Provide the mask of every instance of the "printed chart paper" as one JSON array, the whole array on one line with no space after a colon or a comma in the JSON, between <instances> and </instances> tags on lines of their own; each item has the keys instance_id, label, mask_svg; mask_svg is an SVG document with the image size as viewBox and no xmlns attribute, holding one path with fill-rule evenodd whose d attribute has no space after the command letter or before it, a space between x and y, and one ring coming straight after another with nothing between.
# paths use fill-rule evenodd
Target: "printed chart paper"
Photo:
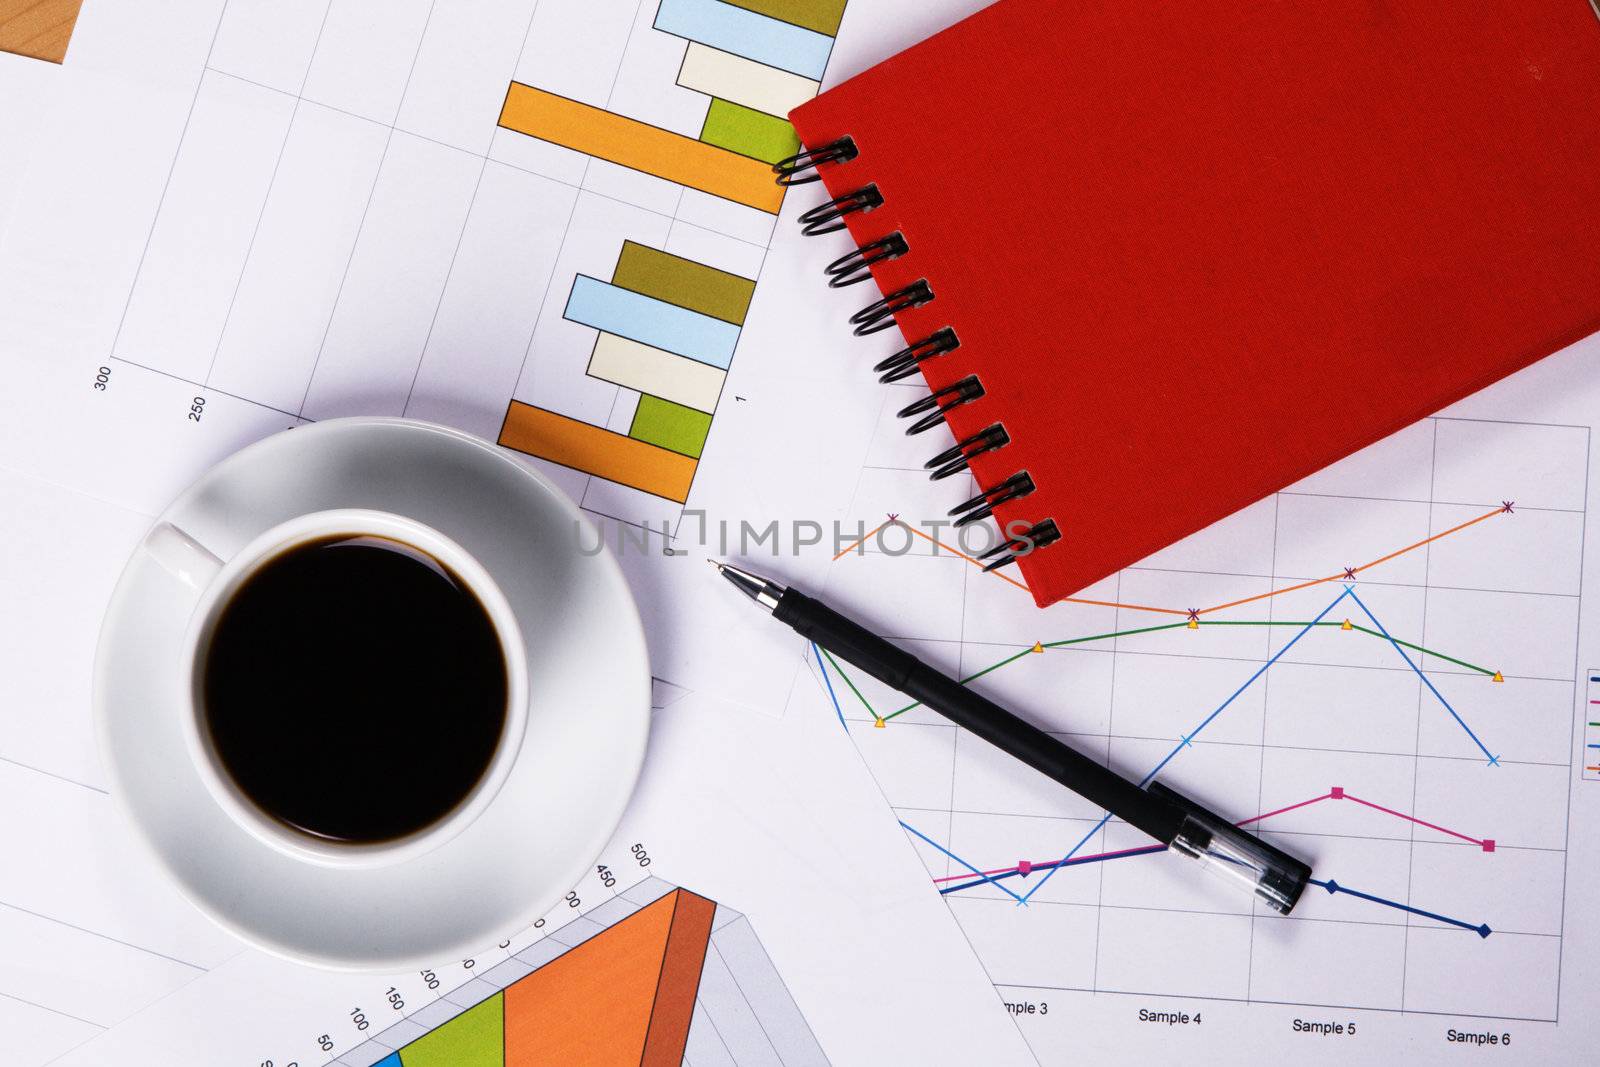
<instances>
[{"instance_id":1,"label":"printed chart paper","mask_svg":"<svg viewBox=\"0 0 1600 1067\"><path fill-rule=\"evenodd\" d=\"M698 603L725 594L706 581L702 524L840 519L849 487L831 473L860 449L872 398L838 388L854 361L844 314L815 314L821 264L812 248L769 265L770 248L800 243L770 165L798 147L779 107L799 90L816 93L845 5L806 5L805 26L718 0L594 4L584 0L413 0L384 4L319 0L187 0L88 13L21 196L29 208L0 246L0 350L13 362L3 435L17 468L152 513L208 465L258 437L309 421L356 415L401 415L446 423L498 442L548 476L609 530L633 527L632 560L657 672L667 682L775 711L798 667ZM818 433L822 412L843 413L847 433ZM814 461L798 478L784 466L798 448ZM170 29L158 38L135 24L139 10ZM762 486L781 470L785 492L770 501ZM683 73L691 46L716 58Z\"/></svg>"},{"instance_id":2,"label":"printed chart paper","mask_svg":"<svg viewBox=\"0 0 1600 1067\"><path fill-rule=\"evenodd\" d=\"M827 692L941 895L1044 1064L1146 1056L1183 1048L1196 1059L1309 1055L1319 1063L1449 1059L1460 1046L1501 1048L1518 1061L1576 1061L1594 1038L1594 989L1586 974L1597 931L1580 903L1593 891L1600 697L1593 586L1593 418L1600 409L1599 339L1590 339L1500 386L1408 429L1041 613L1007 571L985 574L969 559L911 535L908 522L964 492L913 482L895 421L887 417L863 470L854 511L877 515L884 532L832 565L826 594L910 648L1136 781L1161 780L1313 865L1313 880L1290 918L1282 918L1123 824L849 666L823 655L813 683Z\"/></svg>"}]
</instances>

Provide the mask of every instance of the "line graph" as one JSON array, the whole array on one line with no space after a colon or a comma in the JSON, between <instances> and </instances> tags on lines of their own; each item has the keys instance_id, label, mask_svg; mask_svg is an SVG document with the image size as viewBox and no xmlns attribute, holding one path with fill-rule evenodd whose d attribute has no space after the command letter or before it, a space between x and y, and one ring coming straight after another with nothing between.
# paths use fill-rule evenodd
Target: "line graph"
<instances>
[{"instance_id":1,"label":"line graph","mask_svg":"<svg viewBox=\"0 0 1600 1067\"><path fill-rule=\"evenodd\" d=\"M1390 641L1398 646L1451 663L1500 682L1505 681L1502 673L1385 634L1381 631L1355 624L1347 619L1341 622L1313 620L1309 622L1273 620L1203 620L1192 626L1188 623L1173 623L1084 636L1048 642L1038 642L962 678L962 683L969 683L987 674L1021 660L1029 654L1041 653L1047 650L1144 634L1182 629L1198 629L1211 626L1232 626L1336 627L1345 632L1356 632ZM819 650L848 685L866 710L874 716L875 723L890 721L920 706L919 702L911 702L891 712L879 714L854 685L845 671L830 654Z\"/></svg>"},{"instance_id":2,"label":"line graph","mask_svg":"<svg viewBox=\"0 0 1600 1067\"><path fill-rule=\"evenodd\" d=\"M1348 793L1341 786L1334 786L1324 794L1240 821L1234 824L1241 827L1256 825L1267 819L1329 800L1350 800L1357 804L1377 810L1403 820L1479 846L1483 851L1492 852L1495 848L1495 840L1477 838L1395 810ZM1155 845L1048 862L1022 861L1015 865L986 871L971 871L980 877L979 881L940 889L941 893L955 892L981 884L983 879L998 880L1015 876L1026 877L1034 872L1059 867L1164 851L1163 846ZM963 881L964 875L933 878L936 885L953 881ZM915 834L919 832L902 820L902 825Z\"/></svg>"},{"instance_id":3,"label":"line graph","mask_svg":"<svg viewBox=\"0 0 1600 1067\"><path fill-rule=\"evenodd\" d=\"M807 651L826 709L843 722L952 913L1007 1001L1075 991L1519 1019L1554 1019L1564 907L1566 784L1576 751L1593 764L1593 750L1568 745L1572 719L1588 430L1436 417L1040 613L1027 606L1017 583L901 517L925 502L903 497L906 471L888 456L862 470L856 512L888 517L834 557L825 590L910 650L1146 785L1158 776L1314 864L1316 884L1284 922L1202 878L1131 828L1014 766L988 746L818 648ZM1486 976L1516 973L1514 988Z\"/></svg>"},{"instance_id":4,"label":"line graph","mask_svg":"<svg viewBox=\"0 0 1600 1067\"><path fill-rule=\"evenodd\" d=\"M1353 579L1361 573L1500 515L1513 513L1515 501L1504 501L1501 505L1471 519L1358 566L1346 567L1336 574L1304 581L1284 587L1203 608L1181 609L1075 597L1063 598L1069 603L1184 616L1192 622L1202 616L1345 579ZM913 526L900 522L898 515L891 514L889 518L835 554L835 562L854 552L859 553L870 540L892 524L902 526L907 532L952 555L980 568L985 566L980 560ZM1026 592L1025 583L1000 570L986 572Z\"/></svg>"},{"instance_id":5,"label":"line graph","mask_svg":"<svg viewBox=\"0 0 1600 1067\"><path fill-rule=\"evenodd\" d=\"M1276 653L1263 664L1216 708L1187 733L1180 735L1178 742L1156 766L1146 773L1139 783L1142 787L1153 781L1166 765L1185 749L1191 747L1198 736L1241 695L1256 682L1303 637L1316 627L1324 624L1324 618L1348 597L1358 604L1376 628L1375 632L1391 644L1419 676L1430 691L1487 757L1490 766L1498 766L1498 757L1491 755L1473 731L1370 611L1355 593L1353 587L1348 586L1312 620L1301 624L1292 638ZM1038 869L1047 870L1045 881L1068 862L1110 819L1109 813L1094 825L1086 835L1059 860L1053 863L1038 865ZM963 680L968 683L999 667L1016 661L1046 646L1037 644ZM830 654L827 660L860 698L860 690ZM979 882L940 891L948 893L993 880L989 875L974 868L972 872L979 875ZM1017 898L1024 905L1035 890ZM874 725L886 722L889 717L877 717ZM908 830L927 840L919 831L907 826ZM911 705L893 714L897 715L916 705ZM1482 668L1473 668L1481 673L1491 673ZM1060 645L1070 642L1055 642Z\"/></svg>"}]
</instances>

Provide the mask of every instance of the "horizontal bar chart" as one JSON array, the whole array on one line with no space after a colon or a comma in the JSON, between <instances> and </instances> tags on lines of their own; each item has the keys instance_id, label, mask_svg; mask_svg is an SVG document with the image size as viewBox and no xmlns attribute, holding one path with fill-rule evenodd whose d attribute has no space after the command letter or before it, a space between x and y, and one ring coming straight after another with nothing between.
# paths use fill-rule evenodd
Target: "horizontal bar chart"
<instances>
[{"instance_id":1,"label":"horizontal bar chart","mask_svg":"<svg viewBox=\"0 0 1600 1067\"><path fill-rule=\"evenodd\" d=\"M697 464L691 457L519 401L511 401L498 440L500 445L679 503L686 502Z\"/></svg>"},{"instance_id":2,"label":"horizontal bar chart","mask_svg":"<svg viewBox=\"0 0 1600 1067\"><path fill-rule=\"evenodd\" d=\"M711 426L711 414L647 394L640 397L629 431L630 438L699 459Z\"/></svg>"},{"instance_id":3,"label":"horizontal bar chart","mask_svg":"<svg viewBox=\"0 0 1600 1067\"><path fill-rule=\"evenodd\" d=\"M715 409L726 375L722 370L609 333L602 333L597 340L587 371L590 376L668 400L709 414Z\"/></svg>"},{"instance_id":4,"label":"horizontal bar chart","mask_svg":"<svg viewBox=\"0 0 1600 1067\"><path fill-rule=\"evenodd\" d=\"M814 80L821 80L833 42L831 36L736 5L715 0L662 0L654 24L656 29Z\"/></svg>"},{"instance_id":5,"label":"horizontal bar chart","mask_svg":"<svg viewBox=\"0 0 1600 1067\"><path fill-rule=\"evenodd\" d=\"M715 145L772 164L799 151L798 138L792 126L786 121L736 103L714 98L711 102L700 138L702 142Z\"/></svg>"},{"instance_id":6,"label":"horizontal bar chart","mask_svg":"<svg viewBox=\"0 0 1600 1067\"><path fill-rule=\"evenodd\" d=\"M819 82L691 41L687 47L677 80L678 85L716 98L739 104L779 118L785 118L790 111L817 95Z\"/></svg>"},{"instance_id":7,"label":"horizontal bar chart","mask_svg":"<svg viewBox=\"0 0 1600 1067\"><path fill-rule=\"evenodd\" d=\"M666 499L685 504L756 288L754 280L624 238L609 281L583 274L573 276L562 318L597 331L583 375L622 389L604 427L521 401L512 401L499 439L506 447ZM771 165L801 149L786 113L816 95L846 0L660 0L653 29L685 40L676 84L707 97L705 111L668 129L521 82L511 82L498 120L501 128L769 214L778 214L786 189L775 182ZM614 431L626 418L628 433Z\"/></svg>"},{"instance_id":8,"label":"horizontal bar chart","mask_svg":"<svg viewBox=\"0 0 1600 1067\"><path fill-rule=\"evenodd\" d=\"M564 314L567 319L723 369L730 364L740 330L736 325L584 275L577 275Z\"/></svg>"},{"instance_id":9,"label":"horizontal bar chart","mask_svg":"<svg viewBox=\"0 0 1600 1067\"><path fill-rule=\"evenodd\" d=\"M586 375L638 393L627 435L520 401L512 402L498 441L506 447L683 504L710 431L711 423L755 288L754 280L627 239L623 241L609 282L580 274L575 276L564 313L565 319L597 330Z\"/></svg>"},{"instance_id":10,"label":"horizontal bar chart","mask_svg":"<svg viewBox=\"0 0 1600 1067\"><path fill-rule=\"evenodd\" d=\"M501 127L776 215L785 190L776 184L767 163L692 138L514 81L508 91L498 123Z\"/></svg>"}]
</instances>

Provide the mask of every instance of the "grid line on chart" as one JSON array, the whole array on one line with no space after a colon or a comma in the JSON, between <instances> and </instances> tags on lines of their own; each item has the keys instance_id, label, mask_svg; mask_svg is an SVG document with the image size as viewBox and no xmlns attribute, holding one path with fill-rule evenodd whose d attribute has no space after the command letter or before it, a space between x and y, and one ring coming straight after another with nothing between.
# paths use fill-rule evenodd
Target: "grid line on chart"
<instances>
[{"instance_id":1,"label":"grid line on chart","mask_svg":"<svg viewBox=\"0 0 1600 1067\"><path fill-rule=\"evenodd\" d=\"M1553 1014L1559 1021L1565 942L1566 895L1564 891L1561 896L1560 915L1558 927L1563 936L1558 940L1555 996L1556 1010ZM1568 869L1570 858L1572 776L1569 772L1566 804L1567 818L1563 839L1562 883L1565 888L1568 883ZM1585 461L1583 481L1583 504L1587 514L1592 457L1592 429L1585 427ZM1579 595L1581 600L1587 544L1587 526L1585 522L1579 545ZM1579 634L1574 634L1573 674L1575 690L1580 676L1577 665L1581 660L1582 649L1579 643ZM1575 761L1581 766L1586 762L1581 751L1574 755L1569 747L1569 771ZM1581 696L1574 694L1574 715L1582 714Z\"/></svg>"},{"instance_id":2,"label":"grid line on chart","mask_svg":"<svg viewBox=\"0 0 1600 1067\"><path fill-rule=\"evenodd\" d=\"M306 382L297 411L302 418L316 378L327 344L350 274L384 170L395 135L395 126L390 123L385 139L350 247L333 300L329 308L326 322L310 369L306 376ZM403 109L427 35L438 1L430 0L428 12L418 36L418 42L408 66L406 78L399 95L395 111L396 118ZM296 114L315 60L316 50L314 45L307 68L307 74L296 97ZM292 132L294 120L292 115L289 127ZM444 289L441 285L440 299L442 303ZM466 225L464 217L462 229L464 234ZM286 132L285 146L289 136Z\"/></svg>"},{"instance_id":3,"label":"grid line on chart","mask_svg":"<svg viewBox=\"0 0 1600 1067\"><path fill-rule=\"evenodd\" d=\"M304 92L334 1L328 0L310 54L290 115L277 151L260 207L257 213L221 327L204 378L204 384L208 386L227 335L227 327L232 318L266 212L301 105ZM211 69L209 52L196 91L196 101L206 73ZM174 154L174 170L181 155L184 138L180 137L178 150ZM134 289L130 287L130 303ZM157 221L160 216L160 208L158 204Z\"/></svg>"},{"instance_id":4,"label":"grid line on chart","mask_svg":"<svg viewBox=\"0 0 1600 1067\"><path fill-rule=\"evenodd\" d=\"M1420 777L1424 696L1423 688L1426 678L1419 670L1416 691L1416 703L1417 719L1415 727L1411 806L1415 811ZM1433 499L1436 492L1438 469L1438 422L1431 424L1432 432L1430 444L1429 477L1429 516L1430 530L1433 522ZM1408 829L1406 884L1406 899L1410 902L1414 889L1416 858L1416 834L1414 825ZM1426 580L1430 575L1431 544L1424 554L1424 586L1422 592L1422 629L1419 642L1426 643L1428 588ZM1404 1011L1409 963L1410 936L1409 932L1402 946L1400 1007ZM1411 915L1406 915L1406 926L1411 927Z\"/></svg>"}]
</instances>

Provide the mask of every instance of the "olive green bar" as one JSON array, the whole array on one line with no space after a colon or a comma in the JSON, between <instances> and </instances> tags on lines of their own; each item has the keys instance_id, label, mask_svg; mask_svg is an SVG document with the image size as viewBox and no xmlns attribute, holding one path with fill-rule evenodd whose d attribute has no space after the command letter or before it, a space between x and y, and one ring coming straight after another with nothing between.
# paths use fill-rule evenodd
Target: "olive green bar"
<instances>
[{"instance_id":1,"label":"olive green bar","mask_svg":"<svg viewBox=\"0 0 1600 1067\"><path fill-rule=\"evenodd\" d=\"M742 327L755 289L754 281L630 241L625 241L611 280L617 286Z\"/></svg>"},{"instance_id":2,"label":"olive green bar","mask_svg":"<svg viewBox=\"0 0 1600 1067\"><path fill-rule=\"evenodd\" d=\"M846 4L846 0L726 0L733 5L755 12L832 37L836 36Z\"/></svg>"}]
</instances>

